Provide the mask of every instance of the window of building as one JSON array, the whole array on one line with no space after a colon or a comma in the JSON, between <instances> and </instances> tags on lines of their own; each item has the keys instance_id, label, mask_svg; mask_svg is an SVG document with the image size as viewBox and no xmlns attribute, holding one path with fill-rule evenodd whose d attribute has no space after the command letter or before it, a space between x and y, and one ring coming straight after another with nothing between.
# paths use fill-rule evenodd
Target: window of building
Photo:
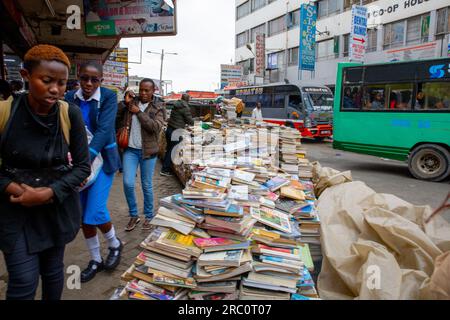
<instances>
[{"instance_id":1,"label":"window of building","mask_svg":"<svg viewBox=\"0 0 450 320\"><path fill-rule=\"evenodd\" d=\"M406 21L407 25L406 34L406 44L409 45L421 43L429 41L428 40L429 31L430 17L428 13L427 15L419 16L411 18Z\"/></svg>"},{"instance_id":2,"label":"window of building","mask_svg":"<svg viewBox=\"0 0 450 320\"><path fill-rule=\"evenodd\" d=\"M285 16L282 16L273 20L269 21L269 36L271 36L282 32L286 30L286 20Z\"/></svg>"},{"instance_id":3,"label":"window of building","mask_svg":"<svg viewBox=\"0 0 450 320\"><path fill-rule=\"evenodd\" d=\"M258 33L261 34L265 34L265 24L261 24L263 25L260 25L251 29L251 41L252 43L256 41L256 36Z\"/></svg>"},{"instance_id":4,"label":"window of building","mask_svg":"<svg viewBox=\"0 0 450 320\"><path fill-rule=\"evenodd\" d=\"M317 2L318 10L318 18L320 18L332 15L338 13L340 10L343 0L320 0Z\"/></svg>"},{"instance_id":5,"label":"window of building","mask_svg":"<svg viewBox=\"0 0 450 320\"><path fill-rule=\"evenodd\" d=\"M236 36L236 48L239 48L246 45L248 41L247 32L248 31L244 31Z\"/></svg>"},{"instance_id":6,"label":"window of building","mask_svg":"<svg viewBox=\"0 0 450 320\"><path fill-rule=\"evenodd\" d=\"M367 32L367 39L366 52L373 52L377 50L377 29L368 29Z\"/></svg>"},{"instance_id":7,"label":"window of building","mask_svg":"<svg viewBox=\"0 0 450 320\"><path fill-rule=\"evenodd\" d=\"M353 4L357 5L361 5L359 4L365 5L375 1L377 0L362 0L362 2L361 4L361 0L344 0L344 10L352 9L351 8Z\"/></svg>"},{"instance_id":8,"label":"window of building","mask_svg":"<svg viewBox=\"0 0 450 320\"><path fill-rule=\"evenodd\" d=\"M266 0L251 0L251 5L252 11L254 11L265 6L266 4Z\"/></svg>"},{"instance_id":9,"label":"window of building","mask_svg":"<svg viewBox=\"0 0 450 320\"><path fill-rule=\"evenodd\" d=\"M416 97L415 102L415 109L426 110L450 110L450 82L431 82L427 83L419 83Z\"/></svg>"},{"instance_id":10,"label":"window of building","mask_svg":"<svg viewBox=\"0 0 450 320\"><path fill-rule=\"evenodd\" d=\"M242 66L244 75L248 75L254 72L254 58L250 58L252 59L246 59L248 60L241 61L237 63L238 65Z\"/></svg>"},{"instance_id":11,"label":"window of building","mask_svg":"<svg viewBox=\"0 0 450 320\"><path fill-rule=\"evenodd\" d=\"M387 24L384 29L384 48L386 49L398 47L405 45L410 45L427 42L429 33L430 15L426 13L425 15L413 17L411 18Z\"/></svg>"},{"instance_id":12,"label":"window of building","mask_svg":"<svg viewBox=\"0 0 450 320\"><path fill-rule=\"evenodd\" d=\"M437 11L437 23L436 34L445 34L450 32L450 9L448 6L447 8L443 8Z\"/></svg>"},{"instance_id":13,"label":"window of building","mask_svg":"<svg viewBox=\"0 0 450 320\"><path fill-rule=\"evenodd\" d=\"M343 51L343 55L344 57L348 57L349 55L350 39L350 34L345 34L343 37L343 41L344 46Z\"/></svg>"},{"instance_id":14,"label":"window of building","mask_svg":"<svg viewBox=\"0 0 450 320\"><path fill-rule=\"evenodd\" d=\"M248 1L237 7L237 20L238 20L243 17L249 14L250 14L250 1Z\"/></svg>"},{"instance_id":15,"label":"window of building","mask_svg":"<svg viewBox=\"0 0 450 320\"><path fill-rule=\"evenodd\" d=\"M386 49L398 47L403 45L404 44L405 32L405 20L401 20L403 21L399 21L385 25L384 32L384 48Z\"/></svg>"},{"instance_id":16,"label":"window of building","mask_svg":"<svg viewBox=\"0 0 450 320\"><path fill-rule=\"evenodd\" d=\"M324 60L336 58L339 56L335 52L335 39L328 39L330 40L321 41L316 43L316 52L317 60Z\"/></svg>"},{"instance_id":17,"label":"window of building","mask_svg":"<svg viewBox=\"0 0 450 320\"><path fill-rule=\"evenodd\" d=\"M268 0L268 2L269 4L276 1L278 0Z\"/></svg>"},{"instance_id":18,"label":"window of building","mask_svg":"<svg viewBox=\"0 0 450 320\"><path fill-rule=\"evenodd\" d=\"M289 49L289 62L288 62L290 66L293 65L298 65L299 59L299 47L297 47Z\"/></svg>"},{"instance_id":19,"label":"window of building","mask_svg":"<svg viewBox=\"0 0 450 320\"><path fill-rule=\"evenodd\" d=\"M288 16L288 27L289 29L294 28L294 27L299 26L300 22L300 10L295 10L297 11L290 12Z\"/></svg>"}]
</instances>

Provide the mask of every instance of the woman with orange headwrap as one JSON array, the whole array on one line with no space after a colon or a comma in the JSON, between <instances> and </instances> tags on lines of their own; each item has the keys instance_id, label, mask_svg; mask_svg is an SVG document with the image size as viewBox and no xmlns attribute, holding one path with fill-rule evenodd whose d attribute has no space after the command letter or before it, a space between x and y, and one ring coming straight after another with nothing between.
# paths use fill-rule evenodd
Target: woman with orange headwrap
<instances>
[{"instance_id":1,"label":"woman with orange headwrap","mask_svg":"<svg viewBox=\"0 0 450 320\"><path fill-rule=\"evenodd\" d=\"M40 276L42 280L42 300L57 300L61 297L64 281L63 261L65 245L73 240L80 229L81 211L79 196L76 190L90 174L90 162L85 127L80 109L59 100L64 94L70 66L67 56L58 48L46 45L38 45L29 50L24 57L24 64L20 74L29 84L29 92L21 94L12 101L4 102L0 108L11 108L5 126L1 128L0 156L2 160L0 171L0 248L3 252L9 277L6 299L34 299Z\"/></svg>"}]
</instances>

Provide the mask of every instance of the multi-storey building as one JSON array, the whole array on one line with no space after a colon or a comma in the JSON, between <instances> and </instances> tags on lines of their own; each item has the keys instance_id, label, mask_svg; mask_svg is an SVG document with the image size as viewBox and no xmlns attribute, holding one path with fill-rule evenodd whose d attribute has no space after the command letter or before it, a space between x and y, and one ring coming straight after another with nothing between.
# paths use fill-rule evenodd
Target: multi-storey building
<instances>
[{"instance_id":1,"label":"multi-storey building","mask_svg":"<svg viewBox=\"0 0 450 320\"><path fill-rule=\"evenodd\" d=\"M337 62L348 61L351 24L351 8L353 4L364 4L368 9L368 33L366 47L365 63L374 63L401 60L426 59L450 55L450 0L320 0L316 1L294 0L236 0L236 45L235 58L237 64L243 65L246 80L252 83L260 83L264 80L255 76L255 38L257 33L264 33L266 37L266 67L264 83L286 81L297 84L301 81L333 87L335 82ZM305 71L298 73L298 55L300 31L300 5L308 2L317 6L316 63L314 72Z\"/></svg>"}]
</instances>

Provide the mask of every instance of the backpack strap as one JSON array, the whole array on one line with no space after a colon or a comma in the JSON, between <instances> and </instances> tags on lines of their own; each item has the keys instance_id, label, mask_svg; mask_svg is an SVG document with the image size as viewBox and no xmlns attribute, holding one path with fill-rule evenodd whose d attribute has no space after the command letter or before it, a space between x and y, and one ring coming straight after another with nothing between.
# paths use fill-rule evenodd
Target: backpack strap
<instances>
[{"instance_id":1,"label":"backpack strap","mask_svg":"<svg viewBox=\"0 0 450 320\"><path fill-rule=\"evenodd\" d=\"M65 101L59 100L59 113L61 128L64 138L67 144L70 145L70 136L71 124L69 114L69 104ZM0 101L0 136L5 131L9 118L10 120L13 101L13 97L9 97L6 101Z\"/></svg>"},{"instance_id":2,"label":"backpack strap","mask_svg":"<svg viewBox=\"0 0 450 320\"><path fill-rule=\"evenodd\" d=\"M61 129L65 140L66 140L67 145L70 145L70 136L71 124L69 114L69 105L66 101L60 100L59 101L59 113Z\"/></svg>"},{"instance_id":3,"label":"backpack strap","mask_svg":"<svg viewBox=\"0 0 450 320\"><path fill-rule=\"evenodd\" d=\"M3 133L11 114L11 110L12 106L13 98L11 95L7 100L3 101L0 101L0 135Z\"/></svg>"}]
</instances>

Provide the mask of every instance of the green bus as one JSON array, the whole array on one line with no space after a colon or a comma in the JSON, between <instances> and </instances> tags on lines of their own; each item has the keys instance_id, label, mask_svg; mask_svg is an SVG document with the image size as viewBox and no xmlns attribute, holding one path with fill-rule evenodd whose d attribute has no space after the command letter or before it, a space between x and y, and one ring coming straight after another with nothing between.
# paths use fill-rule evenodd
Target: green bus
<instances>
[{"instance_id":1,"label":"green bus","mask_svg":"<svg viewBox=\"0 0 450 320\"><path fill-rule=\"evenodd\" d=\"M365 65L353 63L339 63L337 74L334 107L334 136L333 147L336 149L366 154L408 162L409 171L415 178L432 181L441 181L450 176L450 58Z\"/></svg>"}]
</instances>

